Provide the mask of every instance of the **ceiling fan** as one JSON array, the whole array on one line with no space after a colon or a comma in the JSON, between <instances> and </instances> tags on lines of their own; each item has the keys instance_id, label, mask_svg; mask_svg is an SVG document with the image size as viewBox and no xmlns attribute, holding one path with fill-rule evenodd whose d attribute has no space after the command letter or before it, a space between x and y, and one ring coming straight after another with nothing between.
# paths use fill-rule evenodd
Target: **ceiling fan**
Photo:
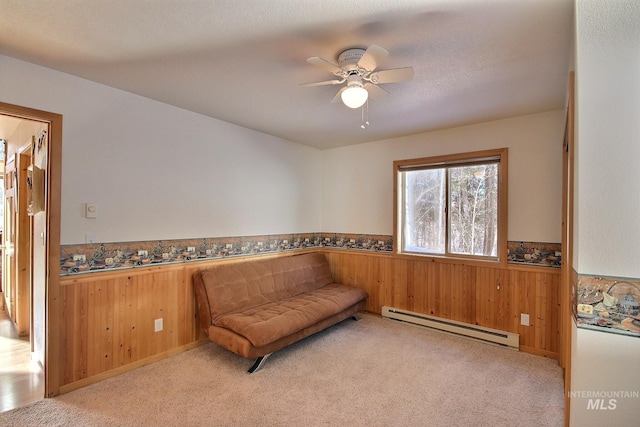
<instances>
[{"instance_id":1,"label":"ceiling fan","mask_svg":"<svg viewBox=\"0 0 640 427\"><path fill-rule=\"evenodd\" d=\"M353 48L345 50L338 55L338 65L319 57L308 58L307 62L320 67L335 75L338 79L302 84L306 86L339 85L346 82L346 86L341 88L331 102L333 103L342 100L347 107L358 108L365 104L370 94L372 97L389 94L386 90L377 85L381 84L408 81L413 78L413 67L408 67L375 71L378 65L389 53L382 47L375 45L371 45L366 50L361 48Z\"/></svg>"}]
</instances>

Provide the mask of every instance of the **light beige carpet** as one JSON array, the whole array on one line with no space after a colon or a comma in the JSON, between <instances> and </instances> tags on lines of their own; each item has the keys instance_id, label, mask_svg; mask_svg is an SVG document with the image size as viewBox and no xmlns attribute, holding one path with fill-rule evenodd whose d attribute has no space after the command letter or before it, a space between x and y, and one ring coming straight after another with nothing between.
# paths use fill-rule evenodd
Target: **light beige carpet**
<instances>
[{"instance_id":1,"label":"light beige carpet","mask_svg":"<svg viewBox=\"0 0 640 427\"><path fill-rule=\"evenodd\" d=\"M251 376L245 373L253 361L241 358L211 343L161 361L52 399L47 399L0 415L0 426L38 426L42 425L81 426L450 426L563 426L563 373L555 361L365 314L359 322L348 320L273 354L266 362L264 368Z\"/></svg>"}]
</instances>

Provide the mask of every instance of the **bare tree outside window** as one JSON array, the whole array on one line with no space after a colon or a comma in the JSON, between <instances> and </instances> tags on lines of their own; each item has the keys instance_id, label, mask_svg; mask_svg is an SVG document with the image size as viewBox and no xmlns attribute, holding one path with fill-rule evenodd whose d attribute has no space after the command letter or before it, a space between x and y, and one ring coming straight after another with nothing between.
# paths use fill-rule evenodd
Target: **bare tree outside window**
<instances>
[{"instance_id":1,"label":"bare tree outside window","mask_svg":"<svg viewBox=\"0 0 640 427\"><path fill-rule=\"evenodd\" d=\"M449 252L459 254L496 257L497 253L497 163L484 165L449 168L450 206L449 224L450 238Z\"/></svg>"},{"instance_id":2,"label":"bare tree outside window","mask_svg":"<svg viewBox=\"0 0 640 427\"><path fill-rule=\"evenodd\" d=\"M444 254L446 241L445 237L446 223L445 208L446 204L446 175L444 169L429 169L406 172L405 181L405 218L404 235L405 249L413 251Z\"/></svg>"}]
</instances>

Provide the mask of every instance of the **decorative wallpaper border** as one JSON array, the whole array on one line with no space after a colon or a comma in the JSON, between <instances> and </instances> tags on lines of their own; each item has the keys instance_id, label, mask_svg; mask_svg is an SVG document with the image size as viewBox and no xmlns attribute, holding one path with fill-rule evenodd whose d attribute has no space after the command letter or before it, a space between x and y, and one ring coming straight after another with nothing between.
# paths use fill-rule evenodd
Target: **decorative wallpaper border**
<instances>
[{"instance_id":1,"label":"decorative wallpaper border","mask_svg":"<svg viewBox=\"0 0 640 427\"><path fill-rule=\"evenodd\" d=\"M576 311L574 313L578 327L633 336L640 337L640 279L615 278L586 275L578 275Z\"/></svg>"},{"instance_id":2,"label":"decorative wallpaper border","mask_svg":"<svg viewBox=\"0 0 640 427\"><path fill-rule=\"evenodd\" d=\"M303 233L292 234L211 238L147 241L116 243L65 245L61 246L61 275L65 275L122 268L130 268L153 264L172 263L241 256L314 248L331 248L392 253L393 243L391 236L383 235L363 235L332 233Z\"/></svg>"},{"instance_id":3,"label":"decorative wallpaper border","mask_svg":"<svg viewBox=\"0 0 640 427\"><path fill-rule=\"evenodd\" d=\"M330 248L383 253L393 253L393 237L388 235L349 234L339 233L298 233L290 234L168 240L66 245L61 246L61 256L60 261L61 275L66 275L160 264L173 263L241 256L314 248ZM561 261L560 244L523 242L508 242L508 262L531 265L559 267Z\"/></svg>"},{"instance_id":4,"label":"decorative wallpaper border","mask_svg":"<svg viewBox=\"0 0 640 427\"><path fill-rule=\"evenodd\" d=\"M554 267L561 267L562 258L561 247L561 243L548 243L526 242L521 242L509 241L507 245L508 254L507 259L509 263L534 265Z\"/></svg>"}]
</instances>

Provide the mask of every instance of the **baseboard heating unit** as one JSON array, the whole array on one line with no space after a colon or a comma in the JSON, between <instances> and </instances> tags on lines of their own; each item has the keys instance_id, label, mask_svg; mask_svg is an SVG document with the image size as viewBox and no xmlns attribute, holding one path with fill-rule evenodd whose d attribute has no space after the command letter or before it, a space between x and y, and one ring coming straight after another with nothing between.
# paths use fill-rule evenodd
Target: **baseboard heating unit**
<instances>
[{"instance_id":1,"label":"baseboard heating unit","mask_svg":"<svg viewBox=\"0 0 640 427\"><path fill-rule=\"evenodd\" d=\"M488 343L502 346L519 351L519 334L511 333L456 321L441 318L404 310L383 306L382 309L382 316L386 318L397 320L438 330L463 336Z\"/></svg>"}]
</instances>

